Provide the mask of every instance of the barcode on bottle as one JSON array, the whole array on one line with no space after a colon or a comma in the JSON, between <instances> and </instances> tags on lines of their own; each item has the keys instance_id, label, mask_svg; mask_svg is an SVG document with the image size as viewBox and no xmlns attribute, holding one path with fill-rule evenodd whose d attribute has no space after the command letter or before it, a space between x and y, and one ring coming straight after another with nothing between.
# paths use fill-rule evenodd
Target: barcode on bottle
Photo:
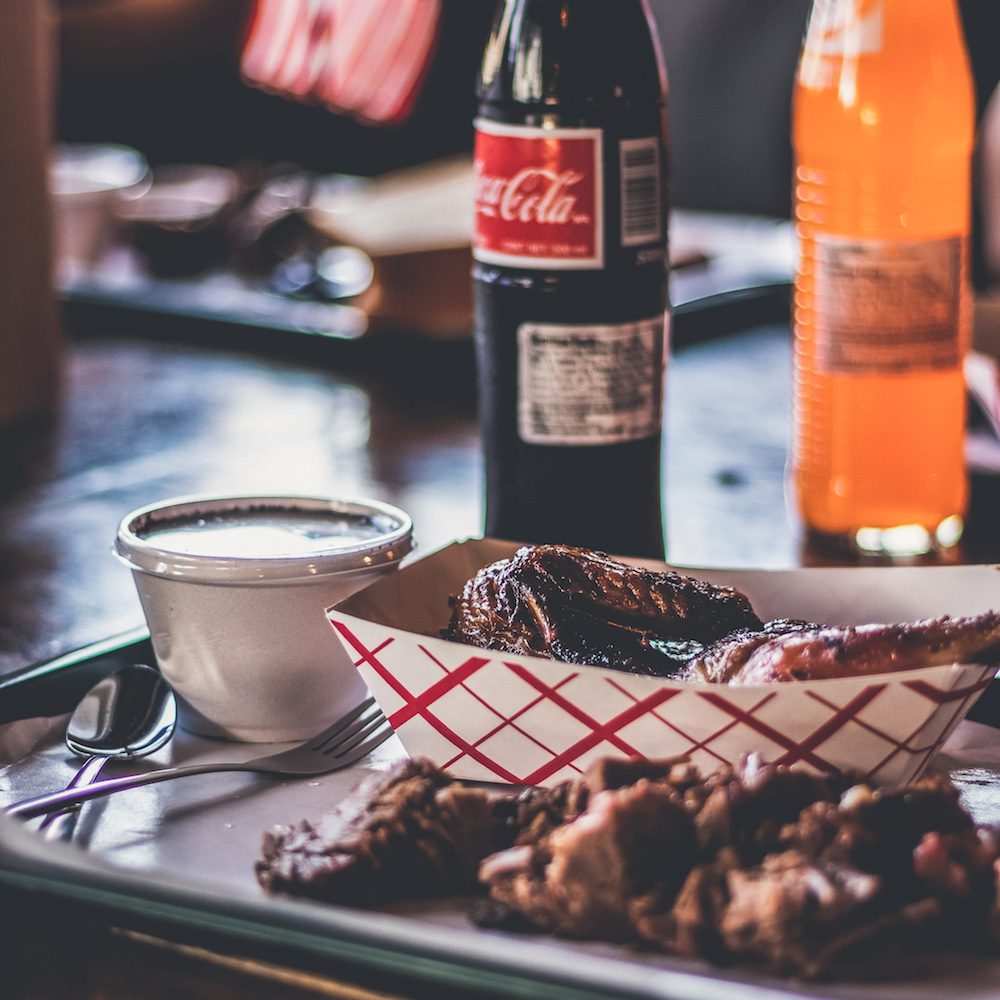
<instances>
[{"instance_id":1,"label":"barcode on bottle","mask_svg":"<svg viewBox=\"0 0 1000 1000\"><path fill-rule=\"evenodd\" d=\"M659 140L655 137L641 139L623 140L620 145L621 207L621 246L631 246L658 241L662 238L662 217L660 151Z\"/></svg>"}]
</instances>

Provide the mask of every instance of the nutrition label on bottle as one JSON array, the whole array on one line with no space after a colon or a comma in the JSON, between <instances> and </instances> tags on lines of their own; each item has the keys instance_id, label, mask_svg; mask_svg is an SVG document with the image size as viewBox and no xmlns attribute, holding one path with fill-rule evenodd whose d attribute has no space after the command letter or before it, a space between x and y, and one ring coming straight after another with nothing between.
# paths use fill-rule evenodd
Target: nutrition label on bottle
<instances>
[{"instance_id":1,"label":"nutrition label on bottle","mask_svg":"<svg viewBox=\"0 0 1000 1000\"><path fill-rule=\"evenodd\" d=\"M927 241L856 240L818 235L816 243L816 328L817 368L834 374L901 373L958 366L961 352L961 322L962 240L958 237Z\"/></svg>"},{"instance_id":2,"label":"nutrition label on bottle","mask_svg":"<svg viewBox=\"0 0 1000 1000\"><path fill-rule=\"evenodd\" d=\"M657 433L661 430L665 331L665 319L663 315L630 323L609 325L573 325L522 323L518 329L518 424L520 439L531 444L558 445L601 445L640 439Z\"/></svg>"}]
</instances>

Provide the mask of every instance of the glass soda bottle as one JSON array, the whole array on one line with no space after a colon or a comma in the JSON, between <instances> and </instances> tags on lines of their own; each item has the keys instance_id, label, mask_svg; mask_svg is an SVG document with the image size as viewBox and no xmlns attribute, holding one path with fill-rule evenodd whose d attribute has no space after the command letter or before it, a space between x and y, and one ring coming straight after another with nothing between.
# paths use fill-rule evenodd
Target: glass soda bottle
<instances>
[{"instance_id":1,"label":"glass soda bottle","mask_svg":"<svg viewBox=\"0 0 1000 1000\"><path fill-rule=\"evenodd\" d=\"M793 101L794 209L801 256L795 286L794 474L800 512L807 530L844 541L857 550L909 556L954 545L961 534L968 489L963 452L966 407L962 368L971 317L969 273L970 185L975 116L973 84L956 0L814 0L797 72Z\"/></svg>"},{"instance_id":2,"label":"glass soda bottle","mask_svg":"<svg viewBox=\"0 0 1000 1000\"><path fill-rule=\"evenodd\" d=\"M479 106L475 140L476 214L474 249L475 327L480 419L485 455L487 535L526 542L575 544L621 555L664 556L661 492L662 391L668 340L665 70L647 0L508 0L499 4L477 86Z\"/></svg>"}]
</instances>

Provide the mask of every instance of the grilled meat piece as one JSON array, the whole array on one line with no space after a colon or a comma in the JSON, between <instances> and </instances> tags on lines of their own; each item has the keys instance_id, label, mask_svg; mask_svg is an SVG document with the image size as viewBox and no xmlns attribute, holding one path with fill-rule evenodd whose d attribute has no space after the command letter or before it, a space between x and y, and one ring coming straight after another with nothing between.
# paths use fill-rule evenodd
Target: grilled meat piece
<instances>
[{"instance_id":1,"label":"grilled meat piece","mask_svg":"<svg viewBox=\"0 0 1000 1000\"><path fill-rule=\"evenodd\" d=\"M586 809L591 796L603 791L620 789L634 784L641 780L667 782L682 796L702 786L703 779L685 754L672 757L655 759L614 757L604 757L594 760L579 777L567 784L565 821L574 819Z\"/></svg>"},{"instance_id":2,"label":"grilled meat piece","mask_svg":"<svg viewBox=\"0 0 1000 1000\"><path fill-rule=\"evenodd\" d=\"M875 903L882 887L878 877L840 863L806 857L793 850L768 855L759 867L748 869L734 868L725 873L727 903L717 918L717 929L724 949L732 956L744 956L764 962L776 972L798 972L814 979L826 964L824 953L832 948L847 928L866 928L869 935L886 922Z\"/></svg>"},{"instance_id":3,"label":"grilled meat piece","mask_svg":"<svg viewBox=\"0 0 1000 1000\"><path fill-rule=\"evenodd\" d=\"M756 865L771 851L783 848L782 834L786 827L797 820L803 810L817 803L835 803L856 778L850 775L820 775L764 763L755 755L750 755L737 767L725 767L702 780L702 799L698 805L695 819L701 858L712 858L724 849L732 850L742 865Z\"/></svg>"},{"instance_id":4,"label":"grilled meat piece","mask_svg":"<svg viewBox=\"0 0 1000 1000\"><path fill-rule=\"evenodd\" d=\"M726 850L733 865L757 863L779 844L782 827L796 819L803 807L818 800L834 801L843 782L750 761L704 778L681 759L652 768L648 762L602 761L569 788L566 822L538 841L489 856L480 867L480 879L488 886L493 907L477 910L477 918L494 926L519 926L508 914L517 913L521 924L567 936L628 940L644 937L664 945L665 938L697 931L679 929L673 901L697 864L714 864L717 855ZM699 896L689 887L686 906Z\"/></svg>"},{"instance_id":5,"label":"grilled meat piece","mask_svg":"<svg viewBox=\"0 0 1000 1000\"><path fill-rule=\"evenodd\" d=\"M754 867L731 867L725 874L725 907L715 915L721 946L733 957L752 957L779 972L795 972L810 978L831 975L885 973L891 963L906 965L920 952L951 946L978 947L985 943L995 892L993 868L998 856L996 844L983 836L959 804L957 791L948 779L937 775L903 788L878 789L862 784L849 788L837 802L817 801L781 832L785 850L775 849Z\"/></svg>"},{"instance_id":6,"label":"grilled meat piece","mask_svg":"<svg viewBox=\"0 0 1000 1000\"><path fill-rule=\"evenodd\" d=\"M762 623L743 594L671 572L655 572L617 562L602 553L560 545L524 546L511 557L480 570L454 599L451 622L441 633L445 638L510 653L547 656L570 663L595 665L682 680L746 685L864 675L963 662L1000 663L1000 611L964 618L947 617L897 625L826 626L784 618Z\"/></svg>"},{"instance_id":7,"label":"grilled meat piece","mask_svg":"<svg viewBox=\"0 0 1000 1000\"><path fill-rule=\"evenodd\" d=\"M779 681L810 680L874 674L956 663L1000 663L1000 613L991 611L976 616L961 618L946 617L899 625L865 625L853 627L821 627L792 631L774 636L753 635L744 642L721 647L693 661L690 669L694 675L707 679L718 679L741 685L767 684Z\"/></svg>"},{"instance_id":8,"label":"grilled meat piece","mask_svg":"<svg viewBox=\"0 0 1000 1000\"><path fill-rule=\"evenodd\" d=\"M791 619L775 619L766 623L760 631L745 631L735 632L713 642L689 662L685 679L691 681L705 681L713 683L728 683L738 672L757 648L775 637L794 632L820 629L824 627L810 622Z\"/></svg>"},{"instance_id":9,"label":"grilled meat piece","mask_svg":"<svg viewBox=\"0 0 1000 1000\"><path fill-rule=\"evenodd\" d=\"M737 961L763 964L771 971L808 978L858 976L904 968L919 954L951 946L972 948L984 946L996 893L993 867L999 855L996 840L985 836L959 804L956 789L946 777L932 777L900 789L878 789L859 783L838 792L839 778L827 788L819 777L811 788L785 769L749 766L708 778L716 786L694 817L700 854L671 906L662 908L637 899L631 910L637 937L665 950L728 964ZM753 828L755 818L764 820L758 833Z\"/></svg>"},{"instance_id":10,"label":"grilled meat piece","mask_svg":"<svg viewBox=\"0 0 1000 1000\"><path fill-rule=\"evenodd\" d=\"M427 761L413 759L360 785L338 808L315 827L305 820L295 826L278 827L264 835L261 858L256 864L257 879L266 891L301 895L325 901L360 906L398 900L447 896L469 892L475 885L479 861L500 846L495 835L498 827L494 801L481 790L464 788Z\"/></svg>"},{"instance_id":11,"label":"grilled meat piece","mask_svg":"<svg viewBox=\"0 0 1000 1000\"><path fill-rule=\"evenodd\" d=\"M950 780L942 776L930 776L908 786L886 789L874 789L863 783L850 788L834 803L818 801L802 812L797 822L783 831L783 844L810 857L823 857L842 861L865 871L878 873L892 888L912 883L914 876L914 852L928 832L933 831L943 836L966 835L975 830L972 820L960 803L958 792Z\"/></svg>"},{"instance_id":12,"label":"grilled meat piece","mask_svg":"<svg viewBox=\"0 0 1000 1000\"><path fill-rule=\"evenodd\" d=\"M497 824L494 833L494 839L498 849L503 849L516 845L532 844L538 842L576 813L571 797L571 787L569 781L550 788L529 787L512 796L496 793L494 800L493 812Z\"/></svg>"},{"instance_id":13,"label":"grilled meat piece","mask_svg":"<svg viewBox=\"0 0 1000 1000\"><path fill-rule=\"evenodd\" d=\"M752 759L703 777L683 758L656 762L605 759L558 788L487 792L458 783L426 761L414 760L370 781L316 827L304 823L267 833L257 875L266 891L293 893L352 906L486 891L472 917L487 926L631 943L726 964L749 963L808 978L908 971L915 957L948 948L983 949L1000 933L997 886L1000 833L975 825L946 776L931 777L902 788L877 789L846 775L833 778L795 772Z\"/></svg>"},{"instance_id":14,"label":"grilled meat piece","mask_svg":"<svg viewBox=\"0 0 1000 1000\"><path fill-rule=\"evenodd\" d=\"M643 916L635 924L641 938L666 951L729 966L737 962L764 965L771 973L795 975L804 980L885 977L893 974L912 975L918 956L940 953L943 943L942 899L932 894L909 901L887 893L882 877L858 869L841 859L813 858L793 850L769 854L758 867L742 867L731 850L722 850L714 861L694 866L670 911ZM973 921L962 920L963 928Z\"/></svg>"},{"instance_id":15,"label":"grilled meat piece","mask_svg":"<svg viewBox=\"0 0 1000 1000\"><path fill-rule=\"evenodd\" d=\"M521 914L537 928L573 937L625 941L635 938L629 910L632 899L654 891L671 901L697 856L693 822L676 791L667 783L642 780L623 789L601 791L591 796L587 809L574 820L556 829L539 844L515 847L488 857L480 867L480 879L489 885L492 899Z\"/></svg>"},{"instance_id":16,"label":"grilled meat piece","mask_svg":"<svg viewBox=\"0 0 1000 1000\"><path fill-rule=\"evenodd\" d=\"M863 977L890 966L902 970L922 953L949 944L964 947L985 945L996 893L993 867L999 855L996 839L983 836L960 805L955 787L944 777L934 777L900 789L875 789L847 775L830 778L796 772L751 760L696 781L679 763L660 777L642 777L633 784L567 796L584 807L540 840L489 856L481 865L480 877L490 890L491 926L548 931L566 936L642 942L667 951L722 963L749 962L779 973L814 978L848 974Z\"/></svg>"},{"instance_id":17,"label":"grilled meat piece","mask_svg":"<svg viewBox=\"0 0 1000 1000\"><path fill-rule=\"evenodd\" d=\"M442 633L445 638L511 653L548 656L565 662L604 666L644 674L668 676L678 674L705 645L735 631L759 630L763 627L745 596L733 589L715 586L672 572L655 572L617 562L600 553L562 545L523 546L514 556L479 571L455 599L451 623Z\"/></svg>"},{"instance_id":18,"label":"grilled meat piece","mask_svg":"<svg viewBox=\"0 0 1000 1000\"><path fill-rule=\"evenodd\" d=\"M703 959L724 965L730 960L717 928L728 901L726 873L740 867L735 852L727 849L720 852L713 860L700 863L692 867L672 903L668 901L666 906L652 896L637 899L630 908L637 939L668 953Z\"/></svg>"},{"instance_id":19,"label":"grilled meat piece","mask_svg":"<svg viewBox=\"0 0 1000 1000\"><path fill-rule=\"evenodd\" d=\"M360 784L338 807L315 826L307 821L266 832L256 870L258 881L267 892L300 895L329 902L361 906L401 900L466 894L478 891L477 868L486 855L512 847L529 847L545 841L553 831L580 815L593 794L634 783L641 775L659 779L675 771L689 782L697 779L678 757L659 761L614 759L597 761L578 779L552 787L484 791L461 784L424 758L409 760Z\"/></svg>"}]
</instances>

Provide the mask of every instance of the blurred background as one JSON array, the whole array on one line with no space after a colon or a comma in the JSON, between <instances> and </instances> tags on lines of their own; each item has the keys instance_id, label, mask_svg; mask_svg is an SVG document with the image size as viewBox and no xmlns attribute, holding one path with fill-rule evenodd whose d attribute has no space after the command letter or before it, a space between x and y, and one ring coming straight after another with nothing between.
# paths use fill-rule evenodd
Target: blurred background
<instances>
[{"instance_id":1,"label":"blurred background","mask_svg":"<svg viewBox=\"0 0 1000 1000\"><path fill-rule=\"evenodd\" d=\"M113 141L135 145L154 164L172 162L230 163L242 158L292 161L311 171L371 175L471 149L474 77L495 5L493 0L444 0L436 53L411 116L400 125L380 129L250 88L240 79L239 60L254 0L63 0L58 4L60 61L57 125L59 139L69 142ZM789 110L792 79L810 0L651 0L668 66L674 202L678 207L789 215ZM1000 62L989 0L965 0L961 3L982 109L1000 77Z\"/></svg>"},{"instance_id":2,"label":"blurred background","mask_svg":"<svg viewBox=\"0 0 1000 1000\"><path fill-rule=\"evenodd\" d=\"M302 221L320 200L322 241L357 245L382 261L379 290L360 301L365 314L391 322L405 311L421 332L453 337L469 332L469 296L445 300L440 289L464 284L469 254L458 253L470 227L461 172L473 147L474 78L495 8L495 0L332 0L328 6L344 24L370 18L370 27L357 28L357 65L362 66L385 36L385 24L403 18L434 32L410 99L396 114L372 121L343 79L325 103L276 69L275 20L311 9L309 4L274 0L54 0L58 39L54 135L61 144L120 143L138 150L154 172L179 164L213 165L236 171L236 178L208 177L217 203L242 208L278 175L284 180L277 193L284 205L245 222L237 270L276 279L278 291L316 293L317 281L302 268L302 256L319 252ZM662 40L668 73L673 207L696 213L730 213L787 222L791 204L790 106L792 79L811 0L649 0ZM163 218L153 227L146 215L164 214L163 202L151 198L122 211L155 273L168 278L208 268L234 247L232 218L224 235L216 224L196 240L164 235ZM347 218L346 206L359 209L358 187L330 186L329 178L383 177L430 163L436 168L404 192L414 213L409 232L395 202L377 217ZM962 0L982 119L1000 75L1000 46L995 45L989 0ZM983 248L997 241L983 230L999 233L991 191L978 190L974 278L984 288L1000 273ZM700 216L693 227L682 219L673 234L675 264L717 254L711 229ZM367 280L364 261L337 258L333 280L319 282L321 296L347 300ZM759 281L790 277L790 230L777 257L759 242L759 227L748 248L764 261ZM400 262L399 252L415 249L452 252L434 260L437 306L411 298L429 274L412 255ZM246 55L263 37L272 66ZM399 231L385 231L386 211Z\"/></svg>"},{"instance_id":3,"label":"blurred background","mask_svg":"<svg viewBox=\"0 0 1000 1000\"><path fill-rule=\"evenodd\" d=\"M104 637L138 621L131 587L107 557L108 530L126 510L166 495L223 490L338 492L381 497L411 512L427 547L479 530L480 455L471 364L471 159L475 77L495 0L19 0L0 6L0 321L0 567L0 671ZM784 490L790 362L788 311L792 272L790 95L810 0L649 0L666 54L674 216L671 237L674 360L669 402L669 552L682 565L788 566L802 559L796 525L786 514ZM248 82L243 59L262 10L315 11L326 5L363 16L434 15L431 56L397 115L374 123L356 109L287 96ZM49 139L38 114L18 113L18 82L27 98L52 104L57 228L65 240L67 223L90 247L61 254L57 276L70 349L62 351L64 395L55 430L7 435L2 404L21 389L25 413L57 384L60 337L42 335L48 298L41 173ZM1000 219L1000 103L989 104L1000 73L993 0L962 0L983 129L978 194L980 219ZM977 228L976 281L984 291L1000 276L1000 225ZM53 59L10 59L36 43L34 19L14 32L20 11L39 11ZM979 501L983 524L994 524L1000 476ZM117 224L110 240L85 225L95 207ZM1000 303L982 293L976 306L992 305L1000 355ZM1000 470L995 434L979 464ZM33 355L44 386L20 364ZM86 153L96 144L120 147L109 156ZM400 335L384 350L380 332ZM299 347L316 366L299 367Z\"/></svg>"}]
</instances>

